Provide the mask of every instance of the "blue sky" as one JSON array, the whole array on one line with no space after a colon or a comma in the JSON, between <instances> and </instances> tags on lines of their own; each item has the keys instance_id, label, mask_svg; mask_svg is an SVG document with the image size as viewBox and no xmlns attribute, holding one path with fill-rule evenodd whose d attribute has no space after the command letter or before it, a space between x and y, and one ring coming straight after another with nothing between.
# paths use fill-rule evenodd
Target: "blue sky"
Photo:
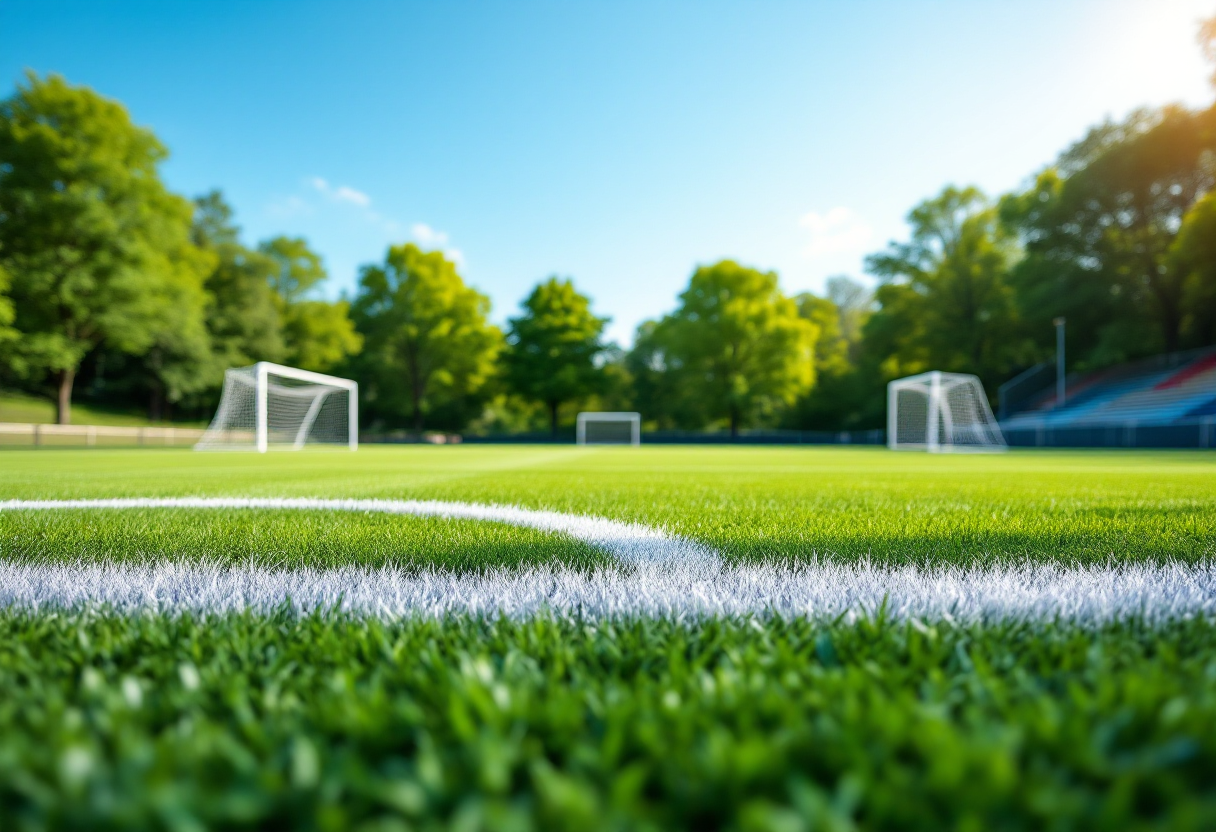
<instances>
[{"instance_id":1,"label":"blue sky","mask_svg":"<svg viewBox=\"0 0 1216 832\"><path fill-rule=\"evenodd\" d=\"M191 196L219 187L233 204L249 242L279 233L306 236L323 255L332 274L328 294L354 290L358 265L382 258L388 243L409 240L452 251L468 281L492 296L496 321L508 317L533 284L551 273L572 276L601 314L612 315L611 337L628 344L638 322L672 309L694 266L727 257L779 273L786 291L818 290L832 273L862 277L863 255L906 233L903 218L912 205L949 183L976 184L993 194L1016 187L1094 123L1146 104L1211 102L1208 72L1195 43L1196 20L1216 12L1216 2L1104 0L777 2L292 2L75 2L0 0L0 82L6 95L26 69L62 74L125 103L138 123L152 127L172 151L163 173L172 188Z\"/></svg>"}]
</instances>

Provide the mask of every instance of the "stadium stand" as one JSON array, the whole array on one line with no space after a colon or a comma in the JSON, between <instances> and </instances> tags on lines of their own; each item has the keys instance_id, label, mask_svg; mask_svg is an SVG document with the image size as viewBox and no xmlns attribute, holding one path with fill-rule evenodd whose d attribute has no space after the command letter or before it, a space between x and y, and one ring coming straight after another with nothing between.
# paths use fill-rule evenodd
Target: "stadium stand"
<instances>
[{"instance_id":1,"label":"stadium stand","mask_svg":"<svg viewBox=\"0 0 1216 832\"><path fill-rule=\"evenodd\" d=\"M1094 372L1069 376L1063 406L1056 401L1054 374L1038 366L1001 387L1001 428L1012 444L1067 445L1171 445L1209 447L1216 444L1216 349L1206 349L1170 354ZM1134 441L1137 431L1143 441Z\"/></svg>"}]
</instances>

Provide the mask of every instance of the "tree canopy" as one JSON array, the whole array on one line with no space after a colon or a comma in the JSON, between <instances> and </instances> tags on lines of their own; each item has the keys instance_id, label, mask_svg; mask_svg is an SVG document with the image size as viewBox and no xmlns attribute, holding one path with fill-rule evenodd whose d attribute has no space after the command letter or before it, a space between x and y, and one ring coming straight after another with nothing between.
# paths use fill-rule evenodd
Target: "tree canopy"
<instances>
[{"instance_id":1,"label":"tree canopy","mask_svg":"<svg viewBox=\"0 0 1216 832\"><path fill-rule=\"evenodd\" d=\"M877 294L882 307L876 316L890 316L897 324L892 330L891 354L906 356L908 369L965 370L991 382L1002 378L1018 362L1014 295L1008 283L1008 268L1017 255L1013 239L999 222L996 211L979 189L948 187L933 198L918 204L907 217L911 232L908 243L891 243L886 250L867 258L867 269L885 282L900 286ZM872 333L882 331L882 319L870 321Z\"/></svg>"},{"instance_id":2,"label":"tree canopy","mask_svg":"<svg viewBox=\"0 0 1216 832\"><path fill-rule=\"evenodd\" d=\"M604 369L596 363L603 352L602 332L609 319L595 316L591 311L589 299L576 291L571 281L553 277L537 286L522 303L523 314L510 320L506 341L508 345L503 357L505 376L511 388L525 398L543 403L549 411L551 435L556 436L558 427L558 410L561 403L602 391L606 380Z\"/></svg>"},{"instance_id":3,"label":"tree canopy","mask_svg":"<svg viewBox=\"0 0 1216 832\"><path fill-rule=\"evenodd\" d=\"M696 269L676 311L662 319L649 334L654 353L653 362L661 366L684 400L683 413L699 412L703 421L725 420L734 436L742 425L792 402L810 388L814 380L814 352L818 331L813 323L800 315L796 303L780 292L776 274L745 267L729 260Z\"/></svg>"},{"instance_id":4,"label":"tree canopy","mask_svg":"<svg viewBox=\"0 0 1216 832\"><path fill-rule=\"evenodd\" d=\"M43 79L31 73L13 96L0 104L0 264L12 278L11 297L18 310L20 364L29 372L55 376L59 423L69 423L72 388L77 370L85 355L102 344L124 353L142 355L153 349L197 360L207 347L201 325L205 296L201 285L208 261L190 242L191 204L165 189L157 169L168 153L151 132L134 125L122 105L53 75Z\"/></svg>"},{"instance_id":5,"label":"tree canopy","mask_svg":"<svg viewBox=\"0 0 1216 832\"><path fill-rule=\"evenodd\" d=\"M357 330L364 339L364 350L357 364L364 386L364 399L373 416L389 424L422 430L430 419L435 422L464 417L494 373L495 361L502 346L502 333L487 320L490 304L488 297L465 285L454 264L439 251L424 252L412 243L390 247L383 264L365 266L361 274L359 291L351 308Z\"/></svg>"}]
</instances>

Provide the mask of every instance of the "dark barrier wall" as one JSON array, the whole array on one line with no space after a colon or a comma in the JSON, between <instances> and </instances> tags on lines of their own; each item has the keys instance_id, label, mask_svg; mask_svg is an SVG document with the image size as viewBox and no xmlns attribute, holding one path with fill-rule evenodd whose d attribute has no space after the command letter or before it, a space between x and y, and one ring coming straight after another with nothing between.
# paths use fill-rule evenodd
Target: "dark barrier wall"
<instances>
[{"instance_id":1,"label":"dark barrier wall","mask_svg":"<svg viewBox=\"0 0 1216 832\"><path fill-rule=\"evenodd\" d=\"M643 432L641 438L642 444L714 444L775 445L824 445L847 444L878 445L885 444L885 431L880 429L864 431L833 431L753 430L743 431L733 439L728 432L706 432L674 430ZM555 441L548 432L521 434L472 436L467 434L462 438L464 443L548 443L569 444L574 442L573 432L560 432Z\"/></svg>"},{"instance_id":2,"label":"dark barrier wall","mask_svg":"<svg viewBox=\"0 0 1216 832\"><path fill-rule=\"evenodd\" d=\"M1081 448L1216 448L1216 418L1182 424L1168 425L1146 425L1124 424L1077 427L1047 427L1004 430L1006 441L1012 447ZM669 431L642 432L642 444L727 445L885 445L885 430L863 431L744 431L734 438L725 432ZM574 431L559 431L556 440L546 431L517 434L465 435L459 441L478 444L574 444ZM427 440L414 436L363 435L360 441L368 443L413 443Z\"/></svg>"},{"instance_id":3,"label":"dark barrier wall","mask_svg":"<svg viewBox=\"0 0 1216 832\"><path fill-rule=\"evenodd\" d=\"M1187 423L1167 425L1149 425L1123 424L1087 426L1022 428L1003 431L1007 442L1011 447L1136 448L1216 448L1216 420L1207 419Z\"/></svg>"}]
</instances>

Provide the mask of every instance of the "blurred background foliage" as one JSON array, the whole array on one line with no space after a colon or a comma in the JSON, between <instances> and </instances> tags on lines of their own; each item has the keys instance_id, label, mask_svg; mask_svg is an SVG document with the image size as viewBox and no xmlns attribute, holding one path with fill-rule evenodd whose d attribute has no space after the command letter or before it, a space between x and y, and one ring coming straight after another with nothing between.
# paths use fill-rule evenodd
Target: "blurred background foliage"
<instances>
[{"instance_id":1,"label":"blurred background foliage","mask_svg":"<svg viewBox=\"0 0 1216 832\"><path fill-rule=\"evenodd\" d=\"M158 420L201 421L213 412L225 368L266 360L352 377L361 382L364 428L377 431L559 432L583 409L638 410L649 428L724 429L767 427L838 430L881 426L887 380L929 369L975 373L993 398L1000 383L1054 354L1053 317L1066 316L1069 371L1092 370L1152 355L1216 343L1216 109L1148 108L1094 127L1028 180L1024 190L991 197L970 186L947 186L908 212L909 236L865 258L869 282L842 275L827 279L824 294L785 295L777 275L728 260L696 268L674 311L642 324L627 350L603 339L605 319L568 276L541 280L503 331L491 321L489 298L466 284L455 262L411 244L390 247L382 262L364 266L354 297L326 299L326 266L304 239L281 236L249 244L219 190L190 201L167 190L158 171L168 152L149 130L135 126L123 105L59 77L30 75L0 107L0 384L9 399L34 397L52 404L58 422L70 422L72 403ZM1216 24L1199 30L1204 54L1216 56Z\"/></svg>"}]
</instances>

